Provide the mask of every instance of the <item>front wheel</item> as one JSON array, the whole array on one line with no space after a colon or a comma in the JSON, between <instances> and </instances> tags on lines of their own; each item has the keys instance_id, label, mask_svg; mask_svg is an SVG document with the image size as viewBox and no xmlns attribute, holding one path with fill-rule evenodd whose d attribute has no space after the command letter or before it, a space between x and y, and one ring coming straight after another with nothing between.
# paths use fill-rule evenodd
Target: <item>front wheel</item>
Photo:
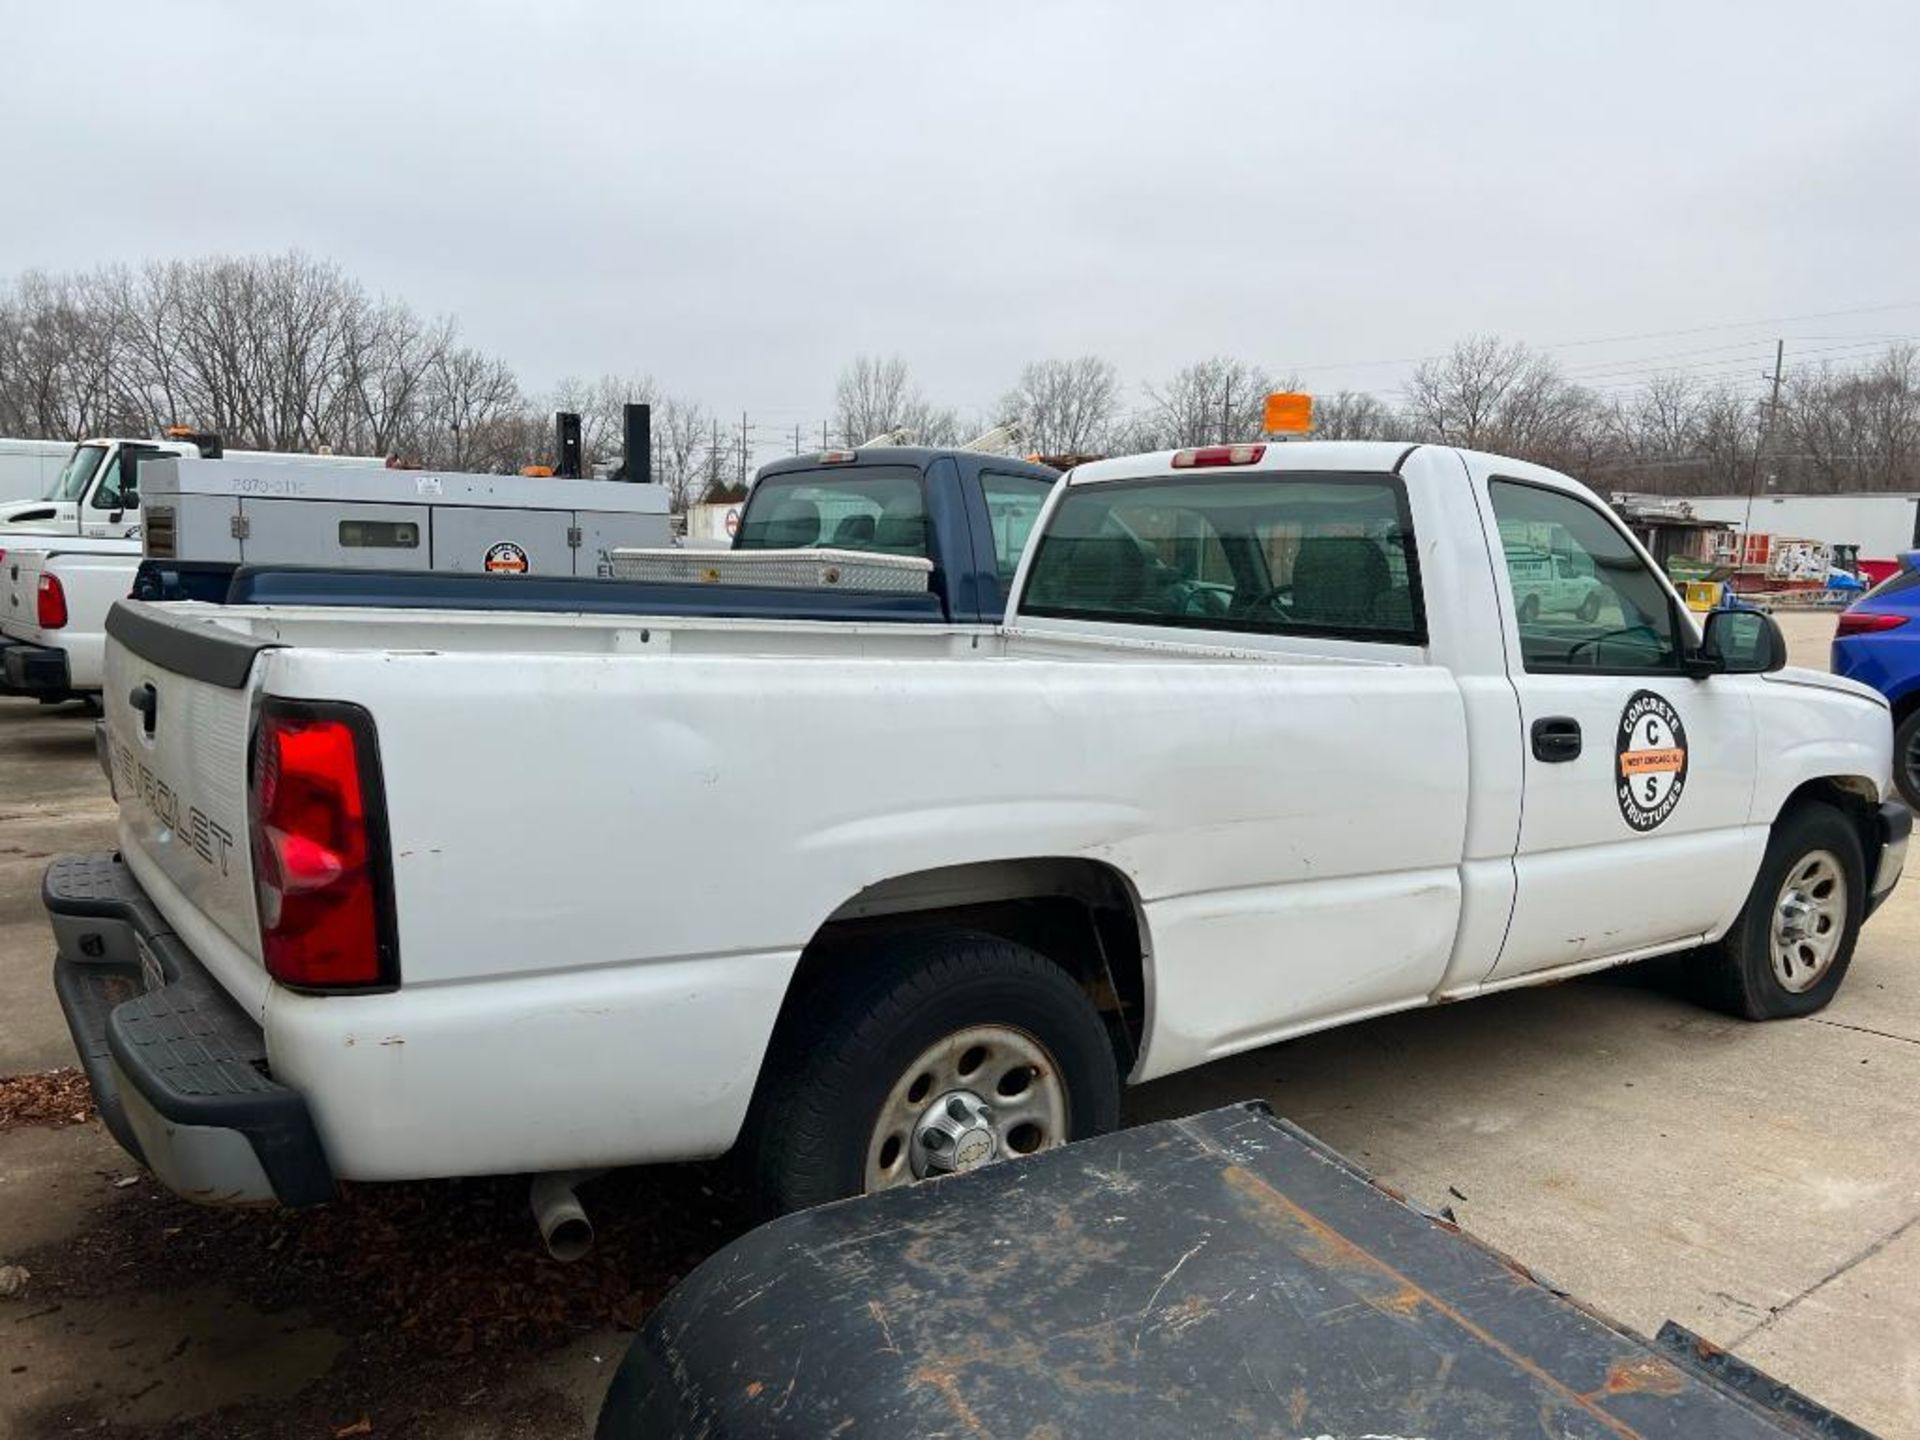
<instances>
[{"instance_id":1,"label":"front wheel","mask_svg":"<svg viewBox=\"0 0 1920 1440\"><path fill-rule=\"evenodd\" d=\"M1809 1015L1825 1007L1837 992L1849 966L1864 917L1866 886L1864 851L1858 833L1844 814L1826 804L1805 804L1777 823L1746 906L1723 939L1704 954L1714 1002L1731 1013L1753 1020Z\"/></svg>"},{"instance_id":2,"label":"front wheel","mask_svg":"<svg viewBox=\"0 0 1920 1440\"><path fill-rule=\"evenodd\" d=\"M979 932L945 931L900 938L848 966L795 1004L776 1037L756 1097L742 1153L762 1207L776 1213L980 1167L1104 1132L1119 1123L1119 1072L1105 1023L1081 987L1060 967L1028 948Z\"/></svg>"},{"instance_id":3,"label":"front wheel","mask_svg":"<svg viewBox=\"0 0 1920 1440\"><path fill-rule=\"evenodd\" d=\"M1598 619L1601 606L1601 597L1596 590L1585 595L1578 606L1577 615L1582 622L1592 623Z\"/></svg>"}]
</instances>

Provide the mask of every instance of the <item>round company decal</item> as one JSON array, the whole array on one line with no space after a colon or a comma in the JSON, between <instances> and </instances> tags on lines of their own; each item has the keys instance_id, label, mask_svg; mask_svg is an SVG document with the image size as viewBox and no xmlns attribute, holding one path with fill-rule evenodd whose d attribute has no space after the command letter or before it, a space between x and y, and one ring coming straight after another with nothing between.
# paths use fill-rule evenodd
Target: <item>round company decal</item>
<instances>
[{"instance_id":1,"label":"round company decal","mask_svg":"<svg viewBox=\"0 0 1920 1440\"><path fill-rule=\"evenodd\" d=\"M1678 805L1684 790L1689 762L1685 728L1675 709L1660 695L1642 689L1630 697L1622 713L1617 738L1617 798L1623 817L1634 830L1649 831L1664 822Z\"/></svg>"},{"instance_id":2,"label":"round company decal","mask_svg":"<svg viewBox=\"0 0 1920 1440\"><path fill-rule=\"evenodd\" d=\"M488 573L525 574L530 570L528 556L522 547L512 541L501 541L490 546L485 554L483 567Z\"/></svg>"}]
</instances>

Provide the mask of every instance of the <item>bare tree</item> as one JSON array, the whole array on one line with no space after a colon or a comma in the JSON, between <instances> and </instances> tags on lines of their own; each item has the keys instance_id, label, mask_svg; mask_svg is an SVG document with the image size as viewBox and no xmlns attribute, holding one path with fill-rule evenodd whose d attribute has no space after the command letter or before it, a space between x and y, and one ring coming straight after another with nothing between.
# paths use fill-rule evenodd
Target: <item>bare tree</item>
<instances>
[{"instance_id":1,"label":"bare tree","mask_svg":"<svg viewBox=\"0 0 1920 1440\"><path fill-rule=\"evenodd\" d=\"M1027 365L1000 404L1002 420L1016 420L1024 426L1035 449L1048 455L1089 454L1105 448L1119 410L1120 381L1117 367L1103 358L1088 355L1069 360L1051 359Z\"/></svg>"},{"instance_id":2,"label":"bare tree","mask_svg":"<svg viewBox=\"0 0 1920 1440\"><path fill-rule=\"evenodd\" d=\"M1331 440L1373 440L1402 438L1407 432L1407 424L1394 409L1376 396L1367 392L1341 391L1327 397L1315 397L1313 409L1313 438Z\"/></svg>"},{"instance_id":3,"label":"bare tree","mask_svg":"<svg viewBox=\"0 0 1920 1440\"><path fill-rule=\"evenodd\" d=\"M898 355L881 358L861 354L842 371L836 383L833 428L838 443L851 447L892 430L908 427L914 419L925 419L926 404L913 384L905 359Z\"/></svg>"},{"instance_id":4,"label":"bare tree","mask_svg":"<svg viewBox=\"0 0 1920 1440\"><path fill-rule=\"evenodd\" d=\"M1136 418L1129 440L1147 443L1141 448L1179 448L1256 439L1261 434L1266 395L1278 387L1264 370L1236 359L1215 357L1185 366L1160 387L1146 386L1150 404L1146 414Z\"/></svg>"},{"instance_id":5,"label":"bare tree","mask_svg":"<svg viewBox=\"0 0 1920 1440\"><path fill-rule=\"evenodd\" d=\"M706 461L711 439L711 419L703 406L669 397L656 403L652 418L652 463L655 480L665 487L670 509L677 512L687 510L707 484Z\"/></svg>"}]
</instances>

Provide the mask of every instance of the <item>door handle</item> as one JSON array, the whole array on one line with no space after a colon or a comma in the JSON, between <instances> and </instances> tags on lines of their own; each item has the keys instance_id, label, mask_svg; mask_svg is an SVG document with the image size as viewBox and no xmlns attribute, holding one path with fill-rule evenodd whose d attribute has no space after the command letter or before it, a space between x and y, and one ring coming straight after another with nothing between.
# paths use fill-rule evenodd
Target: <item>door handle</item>
<instances>
[{"instance_id":1,"label":"door handle","mask_svg":"<svg viewBox=\"0 0 1920 1440\"><path fill-rule=\"evenodd\" d=\"M1582 732L1578 721L1570 717L1544 717L1534 721L1531 728L1532 752L1535 758L1545 763L1561 763L1577 759L1582 751Z\"/></svg>"}]
</instances>

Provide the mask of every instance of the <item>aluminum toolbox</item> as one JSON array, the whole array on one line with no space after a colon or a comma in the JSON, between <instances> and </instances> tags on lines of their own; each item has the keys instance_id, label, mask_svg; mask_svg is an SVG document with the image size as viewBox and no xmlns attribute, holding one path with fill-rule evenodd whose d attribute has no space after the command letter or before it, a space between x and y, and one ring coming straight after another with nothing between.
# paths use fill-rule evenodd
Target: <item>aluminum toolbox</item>
<instances>
[{"instance_id":1,"label":"aluminum toolbox","mask_svg":"<svg viewBox=\"0 0 1920 1440\"><path fill-rule=\"evenodd\" d=\"M159 457L138 467L148 557L199 562L610 577L616 547L666 544L669 537L665 491L660 486L532 477L376 469L358 466Z\"/></svg>"},{"instance_id":2,"label":"aluminum toolbox","mask_svg":"<svg viewBox=\"0 0 1920 1440\"><path fill-rule=\"evenodd\" d=\"M822 547L816 548L718 551L706 549L618 549L613 552L613 576L618 579L667 583L707 583L782 588L828 588L882 594L920 594L929 591L933 567L930 560L917 557Z\"/></svg>"}]
</instances>

